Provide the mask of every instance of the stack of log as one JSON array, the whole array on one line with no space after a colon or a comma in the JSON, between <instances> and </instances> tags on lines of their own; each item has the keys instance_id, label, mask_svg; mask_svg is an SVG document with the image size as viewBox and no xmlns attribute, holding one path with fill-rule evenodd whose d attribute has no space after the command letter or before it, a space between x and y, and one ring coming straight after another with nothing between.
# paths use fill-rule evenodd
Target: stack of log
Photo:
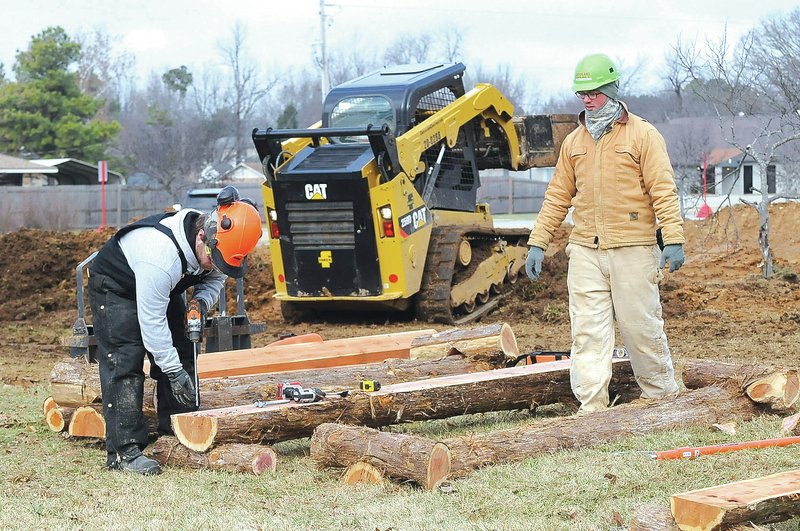
<instances>
[{"instance_id":1,"label":"stack of log","mask_svg":"<svg viewBox=\"0 0 800 531\"><path fill-rule=\"evenodd\" d=\"M276 398L280 382L293 381L335 392L353 388L361 380L376 380L388 385L434 377L468 374L501 367L518 356L519 351L513 331L508 325L502 323L466 329L456 329L440 332L431 329L325 341L316 334L294 337L261 348L209 354L199 357L201 409L212 411ZM45 420L53 431L67 431L71 437L105 438L98 365L86 363L83 359L66 359L56 364L51 374L51 395L42 407ZM154 382L146 377L144 411L155 433L156 398ZM175 456L181 452L172 451L161 454ZM256 449L251 455L260 455L261 449ZM232 454L244 455L240 448ZM188 464L191 459L181 459Z\"/></svg>"},{"instance_id":2,"label":"stack of log","mask_svg":"<svg viewBox=\"0 0 800 531\"><path fill-rule=\"evenodd\" d=\"M687 390L676 396L657 401L637 400L640 394L628 359L614 359L611 389L615 407L591 414L547 419L517 428L440 440L377 429L405 422L446 418L466 414L513 410L535 410L539 406L560 403L576 406L569 382L569 360L505 368L506 363L520 355L513 332L506 323L437 333L430 330L330 341L312 338L307 342L276 345L234 353L208 354L200 357L202 406L200 411L172 416L173 437L161 437L149 450L164 465L245 472L257 474L276 469L278 456L269 444L311 436L311 459L321 468L343 469L342 480L351 483L396 480L432 489L449 479L465 477L476 469L568 449L584 448L650 432L692 426L711 426L746 420L763 413L792 411L800 397L798 370L687 359L683 365L683 381ZM50 427L78 436L91 430L79 428L76 418L99 416L100 388L96 367L69 359L55 366L52 377L53 398L44 404L44 413ZM294 381L331 391L350 390L344 397L329 393L325 400L313 403L276 403L259 407L254 401L275 399L279 382ZM673 519L660 509L654 512L640 510L632 523ZM359 380L379 380L385 385L377 392L363 392L353 389ZM783 435L798 433L799 413L783 421ZM145 405L145 413L155 413L152 389ZM696 505L698 495L673 498L677 507L687 498ZM775 489L785 502L786 490Z\"/></svg>"}]
</instances>

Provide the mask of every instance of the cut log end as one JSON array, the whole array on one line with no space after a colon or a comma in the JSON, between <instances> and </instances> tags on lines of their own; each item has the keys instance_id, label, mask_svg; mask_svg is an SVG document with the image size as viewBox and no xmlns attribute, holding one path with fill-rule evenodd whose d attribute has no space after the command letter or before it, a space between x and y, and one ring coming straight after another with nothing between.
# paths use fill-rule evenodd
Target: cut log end
<instances>
[{"instance_id":1,"label":"cut log end","mask_svg":"<svg viewBox=\"0 0 800 531\"><path fill-rule=\"evenodd\" d=\"M217 432L217 419L212 417L189 414L172 415L171 421L172 427L175 434L181 444L194 451L203 452L212 446Z\"/></svg>"},{"instance_id":2,"label":"cut log end","mask_svg":"<svg viewBox=\"0 0 800 531\"><path fill-rule=\"evenodd\" d=\"M386 480L384 475L377 467L362 461L360 461L353 464L346 469L342 476L342 482L349 485L360 484L358 483L369 484L383 484Z\"/></svg>"},{"instance_id":3,"label":"cut log end","mask_svg":"<svg viewBox=\"0 0 800 531\"><path fill-rule=\"evenodd\" d=\"M767 404L772 409L776 411L785 411L792 408L800 398L800 379L796 370L785 370L787 371L775 372L763 377L757 379L748 384L745 390L746 394L755 402Z\"/></svg>"},{"instance_id":4,"label":"cut log end","mask_svg":"<svg viewBox=\"0 0 800 531\"><path fill-rule=\"evenodd\" d=\"M500 341L502 350L506 355L508 359L513 359L519 356L519 349L514 332L508 323L503 323L500 335Z\"/></svg>"},{"instance_id":5,"label":"cut log end","mask_svg":"<svg viewBox=\"0 0 800 531\"><path fill-rule=\"evenodd\" d=\"M432 448L428 465L427 480L422 487L427 490L432 490L441 484L449 476L451 464L451 453L449 449L445 444L437 443Z\"/></svg>"},{"instance_id":6,"label":"cut log end","mask_svg":"<svg viewBox=\"0 0 800 531\"><path fill-rule=\"evenodd\" d=\"M277 465L276 453L270 448L266 448L263 452L255 456L251 462L252 470L255 475L260 475L266 472L275 472Z\"/></svg>"},{"instance_id":7,"label":"cut log end","mask_svg":"<svg viewBox=\"0 0 800 531\"><path fill-rule=\"evenodd\" d=\"M76 409L69 424L68 432L70 436L79 437L87 437L104 439L106 431L105 422L103 416L91 406L84 406Z\"/></svg>"},{"instance_id":8,"label":"cut log end","mask_svg":"<svg viewBox=\"0 0 800 531\"><path fill-rule=\"evenodd\" d=\"M57 405L55 401L51 395L44 400L43 407L43 415L46 417L49 411L55 408L57 408Z\"/></svg>"},{"instance_id":9,"label":"cut log end","mask_svg":"<svg viewBox=\"0 0 800 531\"><path fill-rule=\"evenodd\" d=\"M800 436L800 413L797 413L783 420L781 426L781 434L784 436Z\"/></svg>"},{"instance_id":10,"label":"cut log end","mask_svg":"<svg viewBox=\"0 0 800 531\"><path fill-rule=\"evenodd\" d=\"M61 411L57 408L52 408L46 412L45 419L47 424L51 431L56 432L62 432L66 427L66 422L64 416Z\"/></svg>"}]
</instances>

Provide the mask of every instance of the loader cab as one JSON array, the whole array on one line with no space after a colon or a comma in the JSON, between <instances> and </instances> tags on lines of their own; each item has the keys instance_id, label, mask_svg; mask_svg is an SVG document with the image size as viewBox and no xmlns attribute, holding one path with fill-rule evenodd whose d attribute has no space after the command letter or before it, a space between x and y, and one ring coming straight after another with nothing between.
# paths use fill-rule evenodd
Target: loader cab
<instances>
[{"instance_id":1,"label":"loader cab","mask_svg":"<svg viewBox=\"0 0 800 531\"><path fill-rule=\"evenodd\" d=\"M377 70L335 87L328 93L323 106L322 127L331 128L363 126L369 124L377 126L387 123L396 137L401 135L465 93L463 82L465 67L462 63L450 64L420 64L400 65Z\"/></svg>"},{"instance_id":2,"label":"loader cab","mask_svg":"<svg viewBox=\"0 0 800 531\"><path fill-rule=\"evenodd\" d=\"M326 97L323 105L322 128L364 127L388 125L394 137L401 136L424 122L465 94L463 79L465 67L462 63L449 64L414 64L393 66L371 72L333 88ZM475 130L466 126L460 133L456 145L451 147L441 141L429 146L422 154L421 159L428 171L414 177L414 187L423 195L428 179L435 180L425 201L429 208L473 212L480 183L474 148L475 144ZM334 143L368 143L367 137L338 137L330 139ZM436 173L429 172L434 167L438 168Z\"/></svg>"}]
</instances>

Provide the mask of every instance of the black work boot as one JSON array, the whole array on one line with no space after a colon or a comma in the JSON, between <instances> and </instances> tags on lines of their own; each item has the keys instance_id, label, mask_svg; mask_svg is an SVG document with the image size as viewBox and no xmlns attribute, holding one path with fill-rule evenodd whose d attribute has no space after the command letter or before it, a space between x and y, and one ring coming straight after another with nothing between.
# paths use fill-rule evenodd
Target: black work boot
<instances>
[{"instance_id":1,"label":"black work boot","mask_svg":"<svg viewBox=\"0 0 800 531\"><path fill-rule=\"evenodd\" d=\"M143 455L137 446L133 448L120 453L119 458L116 464L116 469L142 475L157 475L161 473L161 469L160 464L156 461Z\"/></svg>"}]
</instances>

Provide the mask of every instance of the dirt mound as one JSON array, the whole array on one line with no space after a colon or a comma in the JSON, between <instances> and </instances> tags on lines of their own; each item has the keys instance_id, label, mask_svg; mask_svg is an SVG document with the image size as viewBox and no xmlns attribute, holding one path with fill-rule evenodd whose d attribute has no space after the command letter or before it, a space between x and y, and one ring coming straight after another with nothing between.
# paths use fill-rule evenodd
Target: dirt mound
<instances>
[{"instance_id":1,"label":"dirt mound","mask_svg":"<svg viewBox=\"0 0 800 531\"><path fill-rule=\"evenodd\" d=\"M0 235L0 248L4 249L0 256L0 298L4 301L0 308L0 321L34 320L47 314L50 319L55 311L64 325L71 325L76 315L59 311L76 309L76 288L75 267L93 252L100 249L116 230L112 228L101 231L64 232L24 229ZM245 278L245 308L254 308L257 315L262 319L268 315L272 320L280 313L272 298L274 287L269 251L265 248L258 248L250 257L248 273ZM230 310L236 309L235 282L228 281L227 291Z\"/></svg>"},{"instance_id":2,"label":"dirt mound","mask_svg":"<svg viewBox=\"0 0 800 531\"><path fill-rule=\"evenodd\" d=\"M32 318L49 311L66 309L75 305L75 267L103 244L114 233L111 229L102 231L66 232L47 231L32 229L23 229L10 233L0 235L0 248L4 250L0 255L0 296L4 302L0 307L0 320L20 320Z\"/></svg>"}]
</instances>

